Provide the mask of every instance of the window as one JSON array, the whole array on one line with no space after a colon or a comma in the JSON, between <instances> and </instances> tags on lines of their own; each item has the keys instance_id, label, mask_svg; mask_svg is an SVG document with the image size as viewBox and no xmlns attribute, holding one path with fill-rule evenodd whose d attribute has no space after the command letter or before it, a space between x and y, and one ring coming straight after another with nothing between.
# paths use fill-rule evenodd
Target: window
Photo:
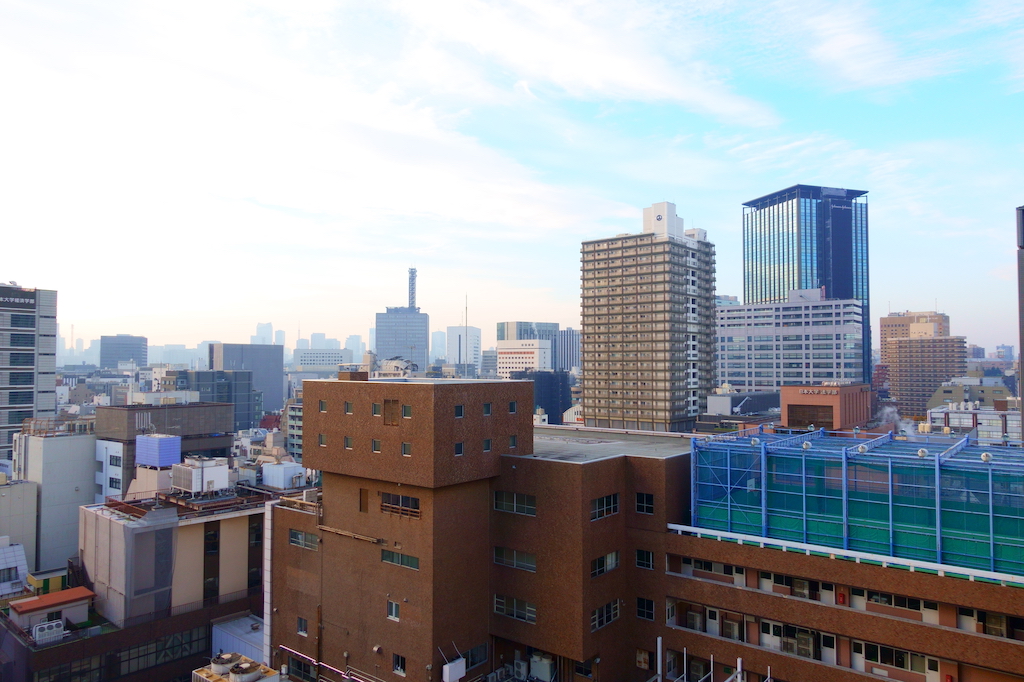
<instances>
[{"instance_id":1,"label":"window","mask_svg":"<svg viewBox=\"0 0 1024 682\"><path fill-rule=\"evenodd\" d=\"M399 675L406 675L406 661L405 657L398 654L393 654L393 672Z\"/></svg>"},{"instance_id":2,"label":"window","mask_svg":"<svg viewBox=\"0 0 1024 682\"><path fill-rule=\"evenodd\" d=\"M486 662L487 658L487 644L485 643L461 654L466 661L467 670Z\"/></svg>"},{"instance_id":3,"label":"window","mask_svg":"<svg viewBox=\"0 0 1024 682\"><path fill-rule=\"evenodd\" d=\"M591 578L596 577L614 569L619 565L619 551L614 551L591 561Z\"/></svg>"},{"instance_id":4,"label":"window","mask_svg":"<svg viewBox=\"0 0 1024 682\"><path fill-rule=\"evenodd\" d=\"M867 591L867 599L869 602L913 610L917 611L921 611L921 600L910 598L903 596L873 591Z\"/></svg>"},{"instance_id":5,"label":"window","mask_svg":"<svg viewBox=\"0 0 1024 682\"><path fill-rule=\"evenodd\" d=\"M454 443L454 453L456 456L460 456L464 454L464 443L460 442Z\"/></svg>"},{"instance_id":6,"label":"window","mask_svg":"<svg viewBox=\"0 0 1024 682\"><path fill-rule=\"evenodd\" d=\"M407 457L412 455L412 444L404 441L401 445L401 451L402 455Z\"/></svg>"},{"instance_id":7,"label":"window","mask_svg":"<svg viewBox=\"0 0 1024 682\"><path fill-rule=\"evenodd\" d=\"M118 478L110 477L108 482L109 484L109 488L116 490L121 490L122 481Z\"/></svg>"},{"instance_id":8,"label":"window","mask_svg":"<svg viewBox=\"0 0 1024 682\"><path fill-rule=\"evenodd\" d=\"M496 546L494 549L494 563L534 572L536 571L536 555L521 551Z\"/></svg>"},{"instance_id":9,"label":"window","mask_svg":"<svg viewBox=\"0 0 1024 682\"><path fill-rule=\"evenodd\" d=\"M587 677L593 677L593 659L589 659L586 661L575 661L574 671L576 675Z\"/></svg>"},{"instance_id":10,"label":"window","mask_svg":"<svg viewBox=\"0 0 1024 682\"><path fill-rule=\"evenodd\" d=\"M319 400L319 411L323 413L323 412L327 412L327 401L325 400Z\"/></svg>"},{"instance_id":11,"label":"window","mask_svg":"<svg viewBox=\"0 0 1024 682\"><path fill-rule=\"evenodd\" d=\"M289 529L289 544L315 551L318 549L318 539L316 535L298 530L294 529Z\"/></svg>"},{"instance_id":12,"label":"window","mask_svg":"<svg viewBox=\"0 0 1024 682\"><path fill-rule=\"evenodd\" d=\"M350 402L346 401L345 403L344 401L344 413L347 414L353 414L353 404Z\"/></svg>"},{"instance_id":13,"label":"window","mask_svg":"<svg viewBox=\"0 0 1024 682\"><path fill-rule=\"evenodd\" d=\"M617 514L619 510L618 499L618 492L604 497L597 498L591 501L591 520L596 520L610 515Z\"/></svg>"},{"instance_id":14,"label":"window","mask_svg":"<svg viewBox=\"0 0 1024 682\"><path fill-rule=\"evenodd\" d=\"M288 671L290 677L296 678L302 682L317 682L317 675L312 665L308 662L304 660L289 656Z\"/></svg>"},{"instance_id":15,"label":"window","mask_svg":"<svg viewBox=\"0 0 1024 682\"><path fill-rule=\"evenodd\" d=\"M113 467L122 467L122 457L119 455L109 455L109 465Z\"/></svg>"},{"instance_id":16,"label":"window","mask_svg":"<svg viewBox=\"0 0 1024 682\"><path fill-rule=\"evenodd\" d=\"M619 618L619 601L616 599L601 607L594 610L591 615L591 631L593 632L604 627Z\"/></svg>"},{"instance_id":17,"label":"window","mask_svg":"<svg viewBox=\"0 0 1024 682\"><path fill-rule=\"evenodd\" d=\"M517 447L517 436L515 435L510 435L509 438L509 449L513 449Z\"/></svg>"},{"instance_id":18,"label":"window","mask_svg":"<svg viewBox=\"0 0 1024 682\"><path fill-rule=\"evenodd\" d=\"M524 600L514 598L500 595L494 595L494 613L506 616L529 623L536 623L536 606Z\"/></svg>"},{"instance_id":19,"label":"window","mask_svg":"<svg viewBox=\"0 0 1024 682\"><path fill-rule=\"evenodd\" d=\"M33 328L35 325L35 315L19 314L12 313L10 326L13 328Z\"/></svg>"},{"instance_id":20,"label":"window","mask_svg":"<svg viewBox=\"0 0 1024 682\"><path fill-rule=\"evenodd\" d=\"M536 516L536 497L532 495L500 491L495 491L494 498L494 509L496 510L532 516Z\"/></svg>"},{"instance_id":21,"label":"window","mask_svg":"<svg viewBox=\"0 0 1024 682\"><path fill-rule=\"evenodd\" d=\"M298 616L297 621L297 634L304 636L308 636L308 623L306 619Z\"/></svg>"},{"instance_id":22,"label":"window","mask_svg":"<svg viewBox=\"0 0 1024 682\"><path fill-rule=\"evenodd\" d=\"M638 549L636 552L636 566L639 568L654 570L654 553L651 551Z\"/></svg>"},{"instance_id":23,"label":"window","mask_svg":"<svg viewBox=\"0 0 1024 682\"><path fill-rule=\"evenodd\" d=\"M382 403L372 403L372 416L382 416Z\"/></svg>"},{"instance_id":24,"label":"window","mask_svg":"<svg viewBox=\"0 0 1024 682\"><path fill-rule=\"evenodd\" d=\"M109 665L112 659L120 662L120 675L125 675L173 661L208 652L210 647L207 626L203 626L165 635L146 643L110 652L103 657ZM92 680L99 679L99 676L69 677L66 675L49 678L53 680L66 680L71 679ZM107 680L116 677L117 668L114 662L113 676L108 672Z\"/></svg>"},{"instance_id":25,"label":"window","mask_svg":"<svg viewBox=\"0 0 1024 682\"><path fill-rule=\"evenodd\" d=\"M464 405L454 405L454 418L460 418L464 417Z\"/></svg>"},{"instance_id":26,"label":"window","mask_svg":"<svg viewBox=\"0 0 1024 682\"><path fill-rule=\"evenodd\" d=\"M9 582L18 580L18 571L17 567L1 568L0 571L0 583Z\"/></svg>"},{"instance_id":27,"label":"window","mask_svg":"<svg viewBox=\"0 0 1024 682\"><path fill-rule=\"evenodd\" d=\"M654 514L654 495L649 493L638 493L636 495L636 512L642 514Z\"/></svg>"},{"instance_id":28,"label":"window","mask_svg":"<svg viewBox=\"0 0 1024 682\"><path fill-rule=\"evenodd\" d=\"M637 617L641 619L652 621L654 620L654 601L649 599L638 597L637 600Z\"/></svg>"},{"instance_id":29,"label":"window","mask_svg":"<svg viewBox=\"0 0 1024 682\"><path fill-rule=\"evenodd\" d=\"M345 436L343 440L344 448L349 450L353 449L353 439L349 436Z\"/></svg>"},{"instance_id":30,"label":"window","mask_svg":"<svg viewBox=\"0 0 1024 682\"><path fill-rule=\"evenodd\" d=\"M318 439L319 446L324 447L326 447L327 443L327 438L326 434L319 434Z\"/></svg>"},{"instance_id":31,"label":"window","mask_svg":"<svg viewBox=\"0 0 1024 682\"><path fill-rule=\"evenodd\" d=\"M514 415L517 411L517 402L512 400L509 404L509 413Z\"/></svg>"},{"instance_id":32,"label":"window","mask_svg":"<svg viewBox=\"0 0 1024 682\"><path fill-rule=\"evenodd\" d=\"M412 417L412 405L402 405L402 417L408 419Z\"/></svg>"},{"instance_id":33,"label":"window","mask_svg":"<svg viewBox=\"0 0 1024 682\"><path fill-rule=\"evenodd\" d=\"M396 621L400 621L400 604L394 601L388 600L387 603L387 618Z\"/></svg>"},{"instance_id":34,"label":"window","mask_svg":"<svg viewBox=\"0 0 1024 682\"><path fill-rule=\"evenodd\" d=\"M490 403L484 403L483 406L483 415L486 416L491 416L492 414L492 404Z\"/></svg>"},{"instance_id":35,"label":"window","mask_svg":"<svg viewBox=\"0 0 1024 682\"><path fill-rule=\"evenodd\" d=\"M374 453L381 453L382 449L381 448L381 441L376 439L371 439L371 451Z\"/></svg>"},{"instance_id":36,"label":"window","mask_svg":"<svg viewBox=\"0 0 1024 682\"><path fill-rule=\"evenodd\" d=\"M381 494L381 512L386 513L419 518L420 516L420 498L383 492Z\"/></svg>"},{"instance_id":37,"label":"window","mask_svg":"<svg viewBox=\"0 0 1024 682\"><path fill-rule=\"evenodd\" d=\"M492 448L492 439L483 439L483 452L490 452Z\"/></svg>"},{"instance_id":38,"label":"window","mask_svg":"<svg viewBox=\"0 0 1024 682\"><path fill-rule=\"evenodd\" d=\"M922 655L885 646L865 643L864 648L865 659L872 662L921 673L926 673L926 658Z\"/></svg>"},{"instance_id":39,"label":"window","mask_svg":"<svg viewBox=\"0 0 1024 682\"><path fill-rule=\"evenodd\" d=\"M413 556L382 549L382 562L389 563L417 570L419 569L419 559Z\"/></svg>"}]
</instances>

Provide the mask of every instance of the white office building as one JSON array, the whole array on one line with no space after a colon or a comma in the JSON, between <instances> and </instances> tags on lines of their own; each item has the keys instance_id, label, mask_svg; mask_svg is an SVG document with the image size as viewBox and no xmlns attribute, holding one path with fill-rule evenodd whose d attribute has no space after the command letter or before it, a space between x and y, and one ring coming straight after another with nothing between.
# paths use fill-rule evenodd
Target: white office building
<instances>
[{"instance_id":1,"label":"white office building","mask_svg":"<svg viewBox=\"0 0 1024 682\"><path fill-rule=\"evenodd\" d=\"M497 341L498 376L504 379L510 378L512 372L525 371L543 371L552 369L551 360L551 342L547 340L533 339L523 339L525 340Z\"/></svg>"}]
</instances>

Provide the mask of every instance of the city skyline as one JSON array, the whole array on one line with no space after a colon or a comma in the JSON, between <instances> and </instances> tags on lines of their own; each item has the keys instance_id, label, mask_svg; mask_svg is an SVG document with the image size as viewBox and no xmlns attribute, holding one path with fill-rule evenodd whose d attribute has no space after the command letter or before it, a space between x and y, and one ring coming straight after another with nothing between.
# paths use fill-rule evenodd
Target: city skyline
<instances>
[{"instance_id":1,"label":"city skyline","mask_svg":"<svg viewBox=\"0 0 1024 682\"><path fill-rule=\"evenodd\" d=\"M943 310L952 317L955 332L986 348L1017 339L1016 324L999 312L1015 307L1013 212L1024 184L1018 114L1024 94L1024 53L1011 27L1024 13L1018 3L987 2L958 7L863 3L833 8L795 1L754 7L597 3L569 8L450 0L430 8L386 2L360 13L332 3L281 9L244 3L204 10L202 22L186 7L159 9L124 3L37 3L6 7L0 27L8 58L2 76L13 105L0 113L5 129L16 130L0 163L7 191L2 218L19 227L10 246L21 257L6 265L0 279L62 292L61 327L87 339L118 332L146 334L156 345L208 338L245 342L257 321L272 319L276 328L365 334L378 310L403 296L402 271L411 266L421 269L420 301L439 329L459 323L467 291L471 323L488 333L498 319L546 319L578 327L579 242L633 229L643 205L672 200L689 227L705 229L718 249L718 293L738 296L742 289L742 201L797 183L861 189L871 192L872 320L890 310ZM165 251L201 250L209 258L168 260L175 286L136 286L122 268L98 268L81 278L82 259L128 263ZM985 306L947 273L965 270L984 287ZM207 260L228 253L250 269L243 279ZM503 308L493 321L473 312L490 310Z\"/></svg>"}]
</instances>

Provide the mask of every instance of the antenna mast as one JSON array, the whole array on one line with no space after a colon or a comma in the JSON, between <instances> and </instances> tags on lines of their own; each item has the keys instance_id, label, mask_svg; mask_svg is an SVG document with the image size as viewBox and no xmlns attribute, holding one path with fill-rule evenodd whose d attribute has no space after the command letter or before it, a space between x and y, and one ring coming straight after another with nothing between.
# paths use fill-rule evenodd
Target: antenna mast
<instances>
[{"instance_id":1,"label":"antenna mast","mask_svg":"<svg viewBox=\"0 0 1024 682\"><path fill-rule=\"evenodd\" d=\"M408 306L411 310L416 308L416 284L417 268L409 268L408 272L409 274L408 297Z\"/></svg>"}]
</instances>

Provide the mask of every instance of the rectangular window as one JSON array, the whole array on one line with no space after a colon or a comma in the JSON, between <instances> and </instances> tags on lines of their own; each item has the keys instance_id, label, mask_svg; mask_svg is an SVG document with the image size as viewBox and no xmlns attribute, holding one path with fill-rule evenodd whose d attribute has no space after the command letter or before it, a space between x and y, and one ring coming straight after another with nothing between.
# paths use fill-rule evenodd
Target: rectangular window
<instances>
[{"instance_id":1,"label":"rectangular window","mask_svg":"<svg viewBox=\"0 0 1024 682\"><path fill-rule=\"evenodd\" d=\"M485 643L461 654L466 661L467 670L486 662L487 658L487 644Z\"/></svg>"},{"instance_id":2,"label":"rectangular window","mask_svg":"<svg viewBox=\"0 0 1024 682\"><path fill-rule=\"evenodd\" d=\"M383 492L381 494L381 512L386 513L417 518L420 518L420 498Z\"/></svg>"},{"instance_id":3,"label":"rectangular window","mask_svg":"<svg viewBox=\"0 0 1024 682\"><path fill-rule=\"evenodd\" d=\"M381 441L376 439L371 439L371 451L374 453L381 453L382 450Z\"/></svg>"},{"instance_id":4,"label":"rectangular window","mask_svg":"<svg viewBox=\"0 0 1024 682\"><path fill-rule=\"evenodd\" d=\"M593 632L604 627L619 618L619 601L616 599L601 607L594 610L591 615L591 631Z\"/></svg>"},{"instance_id":5,"label":"rectangular window","mask_svg":"<svg viewBox=\"0 0 1024 682\"><path fill-rule=\"evenodd\" d=\"M591 561L591 578L596 577L614 569L619 565L619 551L614 551Z\"/></svg>"},{"instance_id":6,"label":"rectangular window","mask_svg":"<svg viewBox=\"0 0 1024 682\"><path fill-rule=\"evenodd\" d=\"M323 413L323 412L327 412L327 401L325 400L319 400L319 411Z\"/></svg>"},{"instance_id":7,"label":"rectangular window","mask_svg":"<svg viewBox=\"0 0 1024 682\"><path fill-rule=\"evenodd\" d=\"M654 495L649 493L638 493L636 495L636 512L642 514L648 514L650 515L654 513Z\"/></svg>"},{"instance_id":8,"label":"rectangular window","mask_svg":"<svg viewBox=\"0 0 1024 682\"><path fill-rule=\"evenodd\" d=\"M509 438L509 448L514 450L517 446L517 436L515 435L510 435Z\"/></svg>"},{"instance_id":9,"label":"rectangular window","mask_svg":"<svg viewBox=\"0 0 1024 682\"><path fill-rule=\"evenodd\" d=\"M484 403L483 406L483 415L486 416L491 416L492 412L492 404L490 403Z\"/></svg>"},{"instance_id":10,"label":"rectangular window","mask_svg":"<svg viewBox=\"0 0 1024 682\"><path fill-rule=\"evenodd\" d=\"M319 446L324 447L326 447L327 443L327 438L326 434L319 434L318 439Z\"/></svg>"},{"instance_id":11,"label":"rectangular window","mask_svg":"<svg viewBox=\"0 0 1024 682\"><path fill-rule=\"evenodd\" d=\"M645 569L652 570L654 569L654 553L651 551L638 549L636 552L636 567Z\"/></svg>"},{"instance_id":12,"label":"rectangular window","mask_svg":"<svg viewBox=\"0 0 1024 682\"><path fill-rule=\"evenodd\" d=\"M372 416L382 416L382 403L373 403L371 411Z\"/></svg>"},{"instance_id":13,"label":"rectangular window","mask_svg":"<svg viewBox=\"0 0 1024 682\"><path fill-rule=\"evenodd\" d=\"M35 327L35 315L19 314L11 313L11 328L31 328Z\"/></svg>"},{"instance_id":14,"label":"rectangular window","mask_svg":"<svg viewBox=\"0 0 1024 682\"><path fill-rule=\"evenodd\" d=\"M119 455L109 455L109 465L113 467L122 467L122 457Z\"/></svg>"},{"instance_id":15,"label":"rectangular window","mask_svg":"<svg viewBox=\"0 0 1024 682\"><path fill-rule=\"evenodd\" d=\"M460 418L464 417L464 405L454 405L454 418Z\"/></svg>"},{"instance_id":16,"label":"rectangular window","mask_svg":"<svg viewBox=\"0 0 1024 682\"><path fill-rule=\"evenodd\" d=\"M393 654L393 673L404 676L406 673L406 661L405 657L398 654Z\"/></svg>"},{"instance_id":17,"label":"rectangular window","mask_svg":"<svg viewBox=\"0 0 1024 682\"><path fill-rule=\"evenodd\" d=\"M494 547L494 563L533 572L536 572L536 555L525 552L502 547Z\"/></svg>"},{"instance_id":18,"label":"rectangular window","mask_svg":"<svg viewBox=\"0 0 1024 682\"><path fill-rule=\"evenodd\" d=\"M593 521L610 515L617 514L619 510L618 497L618 492L604 497L597 498L591 501L591 510L590 519Z\"/></svg>"},{"instance_id":19,"label":"rectangular window","mask_svg":"<svg viewBox=\"0 0 1024 682\"><path fill-rule=\"evenodd\" d=\"M514 415L517 411L517 402L512 400L509 404L509 413Z\"/></svg>"},{"instance_id":20,"label":"rectangular window","mask_svg":"<svg viewBox=\"0 0 1024 682\"><path fill-rule=\"evenodd\" d=\"M637 617L641 619L652 621L654 620L654 601L649 599L638 597L637 600Z\"/></svg>"},{"instance_id":21,"label":"rectangular window","mask_svg":"<svg viewBox=\"0 0 1024 682\"><path fill-rule=\"evenodd\" d=\"M349 436L345 436L343 440L344 448L349 450L353 449L353 439Z\"/></svg>"},{"instance_id":22,"label":"rectangular window","mask_svg":"<svg viewBox=\"0 0 1024 682\"><path fill-rule=\"evenodd\" d=\"M524 600L514 598L500 595L494 595L494 611L496 614L503 615L528 623L536 623L537 614L535 605Z\"/></svg>"},{"instance_id":23,"label":"rectangular window","mask_svg":"<svg viewBox=\"0 0 1024 682\"><path fill-rule=\"evenodd\" d=\"M495 491L494 498L494 509L496 510L532 516L536 516L536 497L532 495L501 491Z\"/></svg>"},{"instance_id":24,"label":"rectangular window","mask_svg":"<svg viewBox=\"0 0 1024 682\"><path fill-rule=\"evenodd\" d=\"M464 443L460 442L456 442L458 443L454 443L454 453L456 456L460 456L464 454Z\"/></svg>"},{"instance_id":25,"label":"rectangular window","mask_svg":"<svg viewBox=\"0 0 1024 682\"><path fill-rule=\"evenodd\" d=\"M304 636L308 636L308 623L306 619L298 616L297 621L297 634Z\"/></svg>"},{"instance_id":26,"label":"rectangular window","mask_svg":"<svg viewBox=\"0 0 1024 682\"><path fill-rule=\"evenodd\" d=\"M401 451L403 456L411 456L412 452L412 443L403 442L401 446Z\"/></svg>"},{"instance_id":27,"label":"rectangular window","mask_svg":"<svg viewBox=\"0 0 1024 682\"><path fill-rule=\"evenodd\" d=\"M315 551L318 551L318 539L316 535L298 530L294 529L289 529L289 544Z\"/></svg>"},{"instance_id":28,"label":"rectangular window","mask_svg":"<svg viewBox=\"0 0 1024 682\"><path fill-rule=\"evenodd\" d=\"M492 448L492 439L483 439L483 452L490 452Z\"/></svg>"},{"instance_id":29,"label":"rectangular window","mask_svg":"<svg viewBox=\"0 0 1024 682\"><path fill-rule=\"evenodd\" d=\"M347 414L353 414L353 404L350 402L346 401L344 404L344 413Z\"/></svg>"},{"instance_id":30,"label":"rectangular window","mask_svg":"<svg viewBox=\"0 0 1024 682\"><path fill-rule=\"evenodd\" d=\"M0 583L9 582L18 580L18 571L17 567L1 568L0 571Z\"/></svg>"},{"instance_id":31,"label":"rectangular window","mask_svg":"<svg viewBox=\"0 0 1024 682\"><path fill-rule=\"evenodd\" d=\"M389 600L387 602L387 617L392 620L396 621L400 621L400 607L399 603Z\"/></svg>"},{"instance_id":32,"label":"rectangular window","mask_svg":"<svg viewBox=\"0 0 1024 682\"><path fill-rule=\"evenodd\" d=\"M417 570L419 569L419 559L413 556L382 549L382 562L389 563Z\"/></svg>"},{"instance_id":33,"label":"rectangular window","mask_svg":"<svg viewBox=\"0 0 1024 682\"><path fill-rule=\"evenodd\" d=\"M317 676L313 665L304 660L289 656L288 661L288 669L289 677L293 677L303 682L317 682Z\"/></svg>"},{"instance_id":34,"label":"rectangular window","mask_svg":"<svg viewBox=\"0 0 1024 682\"><path fill-rule=\"evenodd\" d=\"M109 488L116 490L120 490L122 483L120 478L109 477Z\"/></svg>"},{"instance_id":35,"label":"rectangular window","mask_svg":"<svg viewBox=\"0 0 1024 682\"><path fill-rule=\"evenodd\" d=\"M407 419L412 417L412 405L402 405L402 417Z\"/></svg>"}]
</instances>

